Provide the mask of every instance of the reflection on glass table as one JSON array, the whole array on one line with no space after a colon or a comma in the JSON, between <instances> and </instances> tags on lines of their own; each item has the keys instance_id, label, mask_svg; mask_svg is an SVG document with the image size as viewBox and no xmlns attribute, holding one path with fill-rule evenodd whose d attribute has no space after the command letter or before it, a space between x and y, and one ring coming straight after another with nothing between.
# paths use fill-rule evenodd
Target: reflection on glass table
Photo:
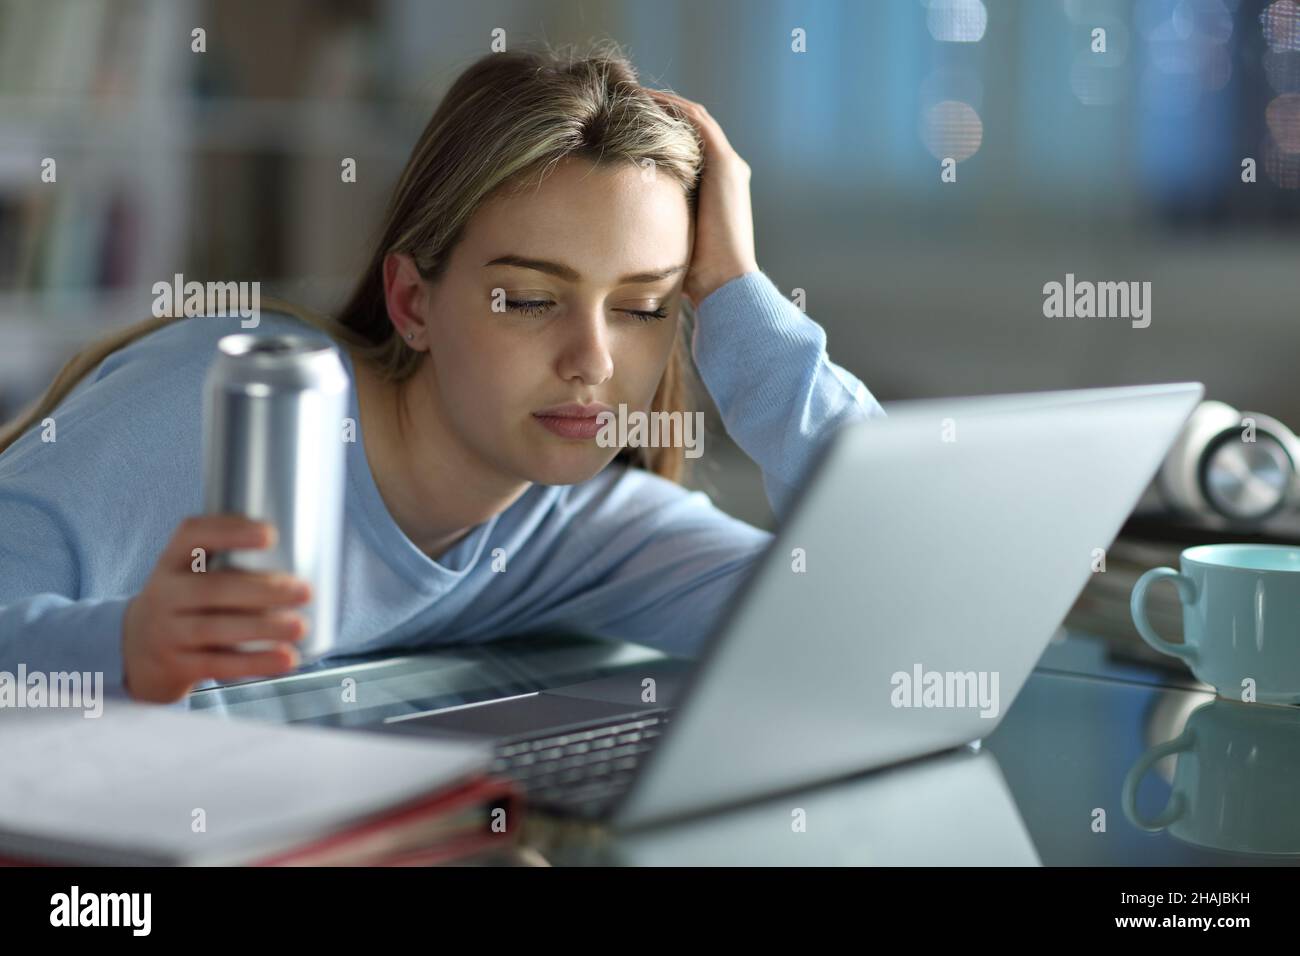
<instances>
[{"instance_id":1,"label":"reflection on glass table","mask_svg":"<svg viewBox=\"0 0 1300 956\"><path fill-rule=\"evenodd\" d=\"M1225 700L1190 675L1179 662L1154 661L1128 652L1124 639L1072 631L1050 646L1001 725L986 741L986 749L998 759L1044 865L1174 866L1295 864L1300 861L1300 818L1293 809L1300 782L1300 707Z\"/></svg>"}]
</instances>

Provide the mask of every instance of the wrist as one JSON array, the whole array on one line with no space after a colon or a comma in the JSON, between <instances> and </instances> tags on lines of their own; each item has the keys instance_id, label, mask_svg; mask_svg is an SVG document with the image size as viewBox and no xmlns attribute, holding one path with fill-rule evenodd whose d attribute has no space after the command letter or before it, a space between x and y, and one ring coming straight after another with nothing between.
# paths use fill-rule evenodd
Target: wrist
<instances>
[{"instance_id":1,"label":"wrist","mask_svg":"<svg viewBox=\"0 0 1300 956\"><path fill-rule=\"evenodd\" d=\"M709 276L696 283L695 289L697 294L693 296L697 304L722 287L735 279L760 269L754 261L736 263L728 267L710 272Z\"/></svg>"}]
</instances>

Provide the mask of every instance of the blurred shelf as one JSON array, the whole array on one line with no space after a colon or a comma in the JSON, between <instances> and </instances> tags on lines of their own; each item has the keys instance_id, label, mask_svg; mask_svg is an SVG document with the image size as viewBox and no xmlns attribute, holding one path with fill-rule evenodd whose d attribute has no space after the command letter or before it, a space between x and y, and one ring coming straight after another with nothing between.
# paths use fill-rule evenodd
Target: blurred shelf
<instances>
[{"instance_id":1,"label":"blurred shelf","mask_svg":"<svg viewBox=\"0 0 1300 956\"><path fill-rule=\"evenodd\" d=\"M12 343L34 343L57 347L82 344L119 326L148 318L152 299L132 291L69 290L57 292L0 292L0 357L13 354Z\"/></svg>"},{"instance_id":2,"label":"blurred shelf","mask_svg":"<svg viewBox=\"0 0 1300 956\"><path fill-rule=\"evenodd\" d=\"M52 373L76 352L98 337L148 317L148 308L140 310L138 296L96 293L65 293L35 296L19 293L0 293L0 381L7 400L25 404L49 386ZM18 408L0 409L0 424L9 415L18 412Z\"/></svg>"},{"instance_id":3,"label":"blurred shelf","mask_svg":"<svg viewBox=\"0 0 1300 956\"><path fill-rule=\"evenodd\" d=\"M403 158L409 151L420 129L405 128L389 108L352 101L307 101L221 98L193 100L184 115L187 129L180 139L192 148L230 150L265 151L275 150L299 153L334 152L340 155L379 153Z\"/></svg>"},{"instance_id":4,"label":"blurred shelf","mask_svg":"<svg viewBox=\"0 0 1300 956\"><path fill-rule=\"evenodd\" d=\"M393 38L410 37L413 23L441 22L443 13L416 12L403 0L384 0L329 10L305 0L269 5L250 0L0 0L0 192L0 254L16 256L0 265L0 418L47 387L52 370L96 338L151 316L153 283L179 274L198 281L259 280L263 291L323 311L339 305L355 283L359 243L383 208L389 185L429 118L428 57L416 50L404 67L379 54ZM353 156L363 165L357 182L322 204L320 190L340 182L339 162ZM198 24L208 29L208 53L192 53L189 32ZM49 155L58 161L58 182L41 183L40 162Z\"/></svg>"},{"instance_id":5,"label":"blurred shelf","mask_svg":"<svg viewBox=\"0 0 1300 956\"><path fill-rule=\"evenodd\" d=\"M402 106L372 105L356 101L303 101L248 98L157 98L137 101L137 108L121 112L55 110L49 114L18 115L0 96L0 139L8 154L22 149L33 155L54 150L113 150L137 156L144 146L194 150L309 153L346 150L350 153L406 155L421 129L419 123L401 120Z\"/></svg>"}]
</instances>

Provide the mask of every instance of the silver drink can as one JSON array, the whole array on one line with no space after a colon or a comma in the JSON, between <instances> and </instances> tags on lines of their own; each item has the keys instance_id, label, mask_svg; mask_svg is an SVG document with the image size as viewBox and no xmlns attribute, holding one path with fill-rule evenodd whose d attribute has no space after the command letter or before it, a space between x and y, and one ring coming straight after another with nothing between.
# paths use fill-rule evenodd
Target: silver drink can
<instances>
[{"instance_id":1,"label":"silver drink can","mask_svg":"<svg viewBox=\"0 0 1300 956\"><path fill-rule=\"evenodd\" d=\"M274 548L231 550L209 557L206 567L287 572L310 583L311 601L295 609L306 617L308 629L298 648L303 663L326 655L335 644L338 625L345 469L343 423L348 410L349 380L335 348L324 340L296 335L232 334L221 338L203 388L203 501L206 514L236 513L275 525L278 535ZM248 651L263 649L262 642L248 641L238 647Z\"/></svg>"}]
</instances>

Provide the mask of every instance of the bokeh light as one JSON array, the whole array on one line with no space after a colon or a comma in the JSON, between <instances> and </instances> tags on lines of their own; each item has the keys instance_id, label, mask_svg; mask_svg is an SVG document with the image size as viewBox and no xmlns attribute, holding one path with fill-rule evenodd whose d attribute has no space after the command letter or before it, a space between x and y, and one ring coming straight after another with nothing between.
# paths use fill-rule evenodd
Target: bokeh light
<instances>
[{"instance_id":1,"label":"bokeh light","mask_svg":"<svg viewBox=\"0 0 1300 956\"><path fill-rule=\"evenodd\" d=\"M977 152L982 142L983 130L982 122L976 110L968 103L955 100L944 100L925 110L922 125L922 133L925 144L930 153L938 159L951 158L959 162L969 158Z\"/></svg>"},{"instance_id":2,"label":"bokeh light","mask_svg":"<svg viewBox=\"0 0 1300 956\"><path fill-rule=\"evenodd\" d=\"M1079 42L1083 51L1076 55L1070 69L1070 86L1077 99L1086 105L1110 105L1122 98L1128 79L1119 68L1127 60L1131 33L1119 20L1109 16L1095 15L1077 24L1082 31ZM1092 31L1099 28L1105 30L1105 52L1094 52Z\"/></svg>"},{"instance_id":3,"label":"bokeh light","mask_svg":"<svg viewBox=\"0 0 1300 956\"><path fill-rule=\"evenodd\" d=\"M1269 82L1275 93L1300 92L1300 51L1278 51L1268 50L1263 54L1262 62Z\"/></svg>"},{"instance_id":4,"label":"bokeh light","mask_svg":"<svg viewBox=\"0 0 1300 956\"><path fill-rule=\"evenodd\" d=\"M1260 18L1264 37L1270 48L1275 51L1300 50L1300 7L1291 0L1277 0L1261 11Z\"/></svg>"},{"instance_id":5,"label":"bokeh light","mask_svg":"<svg viewBox=\"0 0 1300 956\"><path fill-rule=\"evenodd\" d=\"M1196 38L1208 44L1224 44L1231 38L1233 31L1232 15L1221 0L1178 0L1171 11L1170 20L1175 34L1185 39Z\"/></svg>"},{"instance_id":6,"label":"bokeh light","mask_svg":"<svg viewBox=\"0 0 1300 956\"><path fill-rule=\"evenodd\" d=\"M1143 0L1134 8L1134 27L1145 42L1148 66L1141 79L1142 100L1150 111L1167 115L1186 115L1198 109L1200 93L1221 91L1232 78L1233 68L1230 41L1233 35L1232 12L1223 0Z\"/></svg>"},{"instance_id":7,"label":"bokeh light","mask_svg":"<svg viewBox=\"0 0 1300 956\"><path fill-rule=\"evenodd\" d=\"M1300 93L1287 93L1277 97L1268 104L1265 111L1265 117L1269 132L1278 148L1283 152L1291 154L1300 154Z\"/></svg>"},{"instance_id":8,"label":"bokeh light","mask_svg":"<svg viewBox=\"0 0 1300 956\"><path fill-rule=\"evenodd\" d=\"M987 24L987 11L982 0L931 0L927 12L927 26L932 37L940 42L978 42L984 35Z\"/></svg>"}]
</instances>

